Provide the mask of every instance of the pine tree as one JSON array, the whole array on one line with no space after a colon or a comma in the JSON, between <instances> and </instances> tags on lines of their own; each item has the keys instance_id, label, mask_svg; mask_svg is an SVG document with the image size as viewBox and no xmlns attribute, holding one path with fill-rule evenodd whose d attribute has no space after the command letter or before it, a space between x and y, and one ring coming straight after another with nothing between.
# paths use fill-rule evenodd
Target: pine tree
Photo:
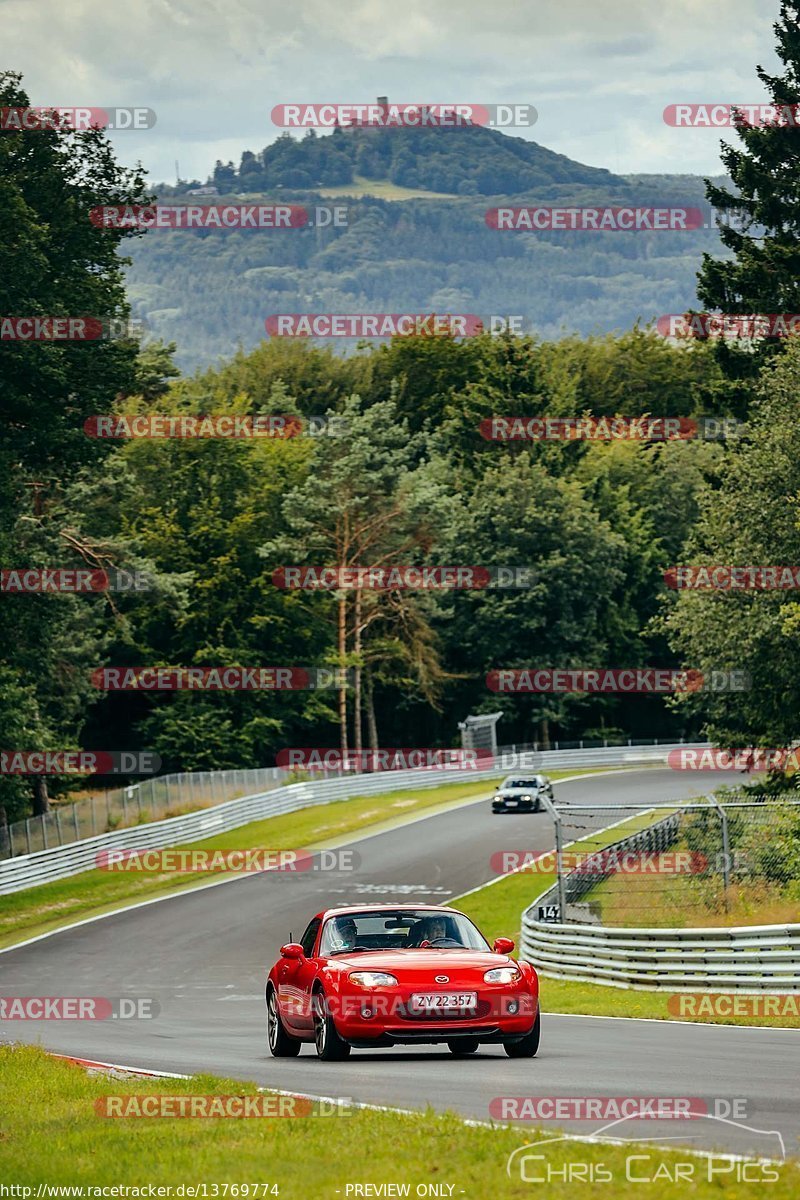
<instances>
[{"instance_id":1,"label":"pine tree","mask_svg":"<svg viewBox=\"0 0 800 1200\"><path fill-rule=\"evenodd\" d=\"M777 39L777 52L786 69L782 74L772 75L759 65L756 70L774 105L787 107L787 117L794 113L795 123L772 122L760 126L747 123L743 112L736 127L741 146L722 144L722 159L736 190L735 194L706 180L706 198L720 212L720 234L723 245L732 251L733 258L717 259L706 253L698 277L698 296L709 309L738 314L800 312L800 0L782 0L779 19L773 26ZM752 377L765 359L785 345L785 339L777 338L760 342L755 352L721 342L719 348L721 363L731 377Z\"/></svg>"}]
</instances>

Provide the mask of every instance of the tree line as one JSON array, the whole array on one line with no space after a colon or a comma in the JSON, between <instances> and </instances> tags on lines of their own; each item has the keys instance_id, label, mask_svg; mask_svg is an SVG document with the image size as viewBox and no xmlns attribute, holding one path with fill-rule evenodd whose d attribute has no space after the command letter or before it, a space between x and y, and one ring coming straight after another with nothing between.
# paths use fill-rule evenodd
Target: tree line
<instances>
[{"instance_id":1,"label":"tree line","mask_svg":"<svg viewBox=\"0 0 800 1200\"><path fill-rule=\"evenodd\" d=\"M9 748L105 747L155 750L168 771L259 765L290 745L453 745L456 722L471 712L501 709L503 742L631 734L687 737L704 731L724 745L783 745L795 738L800 617L793 593L675 593L665 586L664 570L679 563L793 564L800 553L800 454L796 451L800 354L794 338L724 346L699 340L676 345L637 325L622 335L541 341L530 336L408 337L343 358L305 342L267 342L192 377L178 376L169 345L120 340L95 344L4 342L1 359L4 416L0 460L0 563L3 568L82 565L139 570L151 581L150 591L85 595L2 594L0 608L0 744ZM96 229L81 218L92 205L144 202L145 180L117 164L101 131L1 135L0 214L7 236L0 238L2 312L128 315L120 245L131 233ZM726 162L734 187L708 197L744 217L744 227L725 231L726 257L705 257L697 293L707 308L739 313L797 310L800 228L796 141L777 128L741 129ZM746 692L664 697L493 694L486 688L486 672L501 667L587 667L608 665L746 669L753 683ZM347 688L288 692L98 693L91 672L103 664L185 666L318 665L349 671ZM276 587L274 572L286 564L523 566L533 571L532 587L462 591L307 591ZM735 440L488 442L480 423L493 416L735 417L747 427ZM287 438L108 441L85 435L85 420L109 412L337 417L339 432ZM774 99L799 101L798 0L785 0L776 30L787 70L779 79L762 76ZM44 781L0 775L1 810L10 820L47 805ZM0 102L11 107L28 104L18 75L0 78ZM54 794L75 783L55 778Z\"/></svg>"}]
</instances>

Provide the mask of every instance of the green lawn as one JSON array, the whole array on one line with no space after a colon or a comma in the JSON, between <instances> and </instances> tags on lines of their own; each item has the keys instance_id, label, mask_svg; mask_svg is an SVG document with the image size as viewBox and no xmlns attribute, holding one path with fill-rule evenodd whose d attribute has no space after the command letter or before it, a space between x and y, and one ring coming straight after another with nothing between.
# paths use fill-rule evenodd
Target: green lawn
<instances>
[{"instance_id":1,"label":"green lawn","mask_svg":"<svg viewBox=\"0 0 800 1200\"><path fill-rule=\"evenodd\" d=\"M405 187L386 180L371 180L355 175L353 182L348 184L324 187L317 189L319 195L325 198L359 198L365 196L370 196L393 201L415 199L428 199L432 200L447 199L455 200L464 198L454 194L433 192L428 190Z\"/></svg>"},{"instance_id":2,"label":"green lawn","mask_svg":"<svg viewBox=\"0 0 800 1200\"><path fill-rule=\"evenodd\" d=\"M110 1118L97 1114L107 1096L257 1095L256 1085L204 1075L187 1080L114 1078L87 1074L83 1068L50 1057L35 1047L0 1047L0 1072L6 1084L0 1103L0 1178L5 1184L34 1189L20 1200L36 1195L40 1185L167 1187L207 1185L205 1196L264 1197L278 1195L289 1200L345 1200L347 1184L409 1184L412 1197L418 1184L452 1185L439 1195L518 1200L544 1194L557 1200L585 1200L594 1184L557 1181L542 1192L506 1175L506 1159L517 1147L557 1135L530 1127L468 1126L454 1114L402 1114L389 1111L343 1110L348 1115L312 1115L289 1118ZM586 1170L585 1164L603 1164L615 1180L608 1196L673 1200L679 1194L669 1180L651 1183L644 1194L640 1184L626 1181L626 1157L644 1152L652 1156L647 1167L637 1159L637 1174L663 1172L663 1164L694 1161L697 1174L689 1193L700 1200L732 1196L739 1200L764 1196L764 1182L734 1184L721 1159L712 1160L718 1178L708 1182L709 1161L665 1148L596 1145L559 1141L545 1152L552 1169ZM772 1200L788 1200L799 1192L800 1172L796 1160L770 1169L777 1177L767 1191Z\"/></svg>"},{"instance_id":3,"label":"green lawn","mask_svg":"<svg viewBox=\"0 0 800 1200\"><path fill-rule=\"evenodd\" d=\"M796 881L791 885L773 883L761 878L749 878L743 881L732 880L726 898L719 873L706 878L701 875L643 873L639 875L615 876L599 881L586 898L598 904L601 923L617 927L662 927L666 928L731 927L750 925L797 923L800 908L800 884ZM677 852L688 848L684 841L672 848Z\"/></svg>"},{"instance_id":4,"label":"green lawn","mask_svg":"<svg viewBox=\"0 0 800 1200\"><path fill-rule=\"evenodd\" d=\"M490 792L496 780L470 781L464 780L425 790L395 791L369 797L357 797L262 820L193 844L194 849L283 849L320 848L364 829L396 824L430 809L446 809ZM117 909L125 905L206 884L220 875L126 873L92 870L58 881L0 897L0 948L75 921ZM570 771L552 772L551 779L569 777Z\"/></svg>"},{"instance_id":5,"label":"green lawn","mask_svg":"<svg viewBox=\"0 0 800 1200\"><path fill-rule=\"evenodd\" d=\"M800 1028L800 1014L776 1017L714 1016L677 1017L668 1011L668 991L645 991L547 977L543 975L541 981L543 1011L627 1017L639 1017L712 1023ZM520 871L456 900L452 903L472 917L491 941L498 936L510 936L519 941L521 912L539 895L556 882L556 876ZM602 837L594 833L586 842L586 850L595 850L621 836L619 826ZM642 814L625 826L648 825L652 820L652 815ZM583 843L577 841L571 849L580 849Z\"/></svg>"}]
</instances>

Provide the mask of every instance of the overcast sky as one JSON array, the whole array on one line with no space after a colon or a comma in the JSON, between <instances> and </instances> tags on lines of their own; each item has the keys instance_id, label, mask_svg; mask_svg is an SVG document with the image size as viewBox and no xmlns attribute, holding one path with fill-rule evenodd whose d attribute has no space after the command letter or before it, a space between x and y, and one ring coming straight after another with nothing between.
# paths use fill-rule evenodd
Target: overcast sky
<instances>
[{"instance_id":1,"label":"overcast sky","mask_svg":"<svg viewBox=\"0 0 800 1200\"><path fill-rule=\"evenodd\" d=\"M157 111L153 130L113 135L120 159L128 165L140 159L154 181L174 181L176 158L183 178L205 178L218 158L238 162L242 149L259 150L280 135L269 119L274 104L292 102L364 102L384 93L397 102L533 103L540 117L534 129L515 132L580 161L617 172L717 173L720 131L668 128L661 117L666 104L681 102L756 102L765 98L754 65L775 66L773 23L779 10L778 0L510 0L494 4L481 0L241 0L0 0L5 66L22 71L33 104L147 106Z\"/></svg>"}]
</instances>

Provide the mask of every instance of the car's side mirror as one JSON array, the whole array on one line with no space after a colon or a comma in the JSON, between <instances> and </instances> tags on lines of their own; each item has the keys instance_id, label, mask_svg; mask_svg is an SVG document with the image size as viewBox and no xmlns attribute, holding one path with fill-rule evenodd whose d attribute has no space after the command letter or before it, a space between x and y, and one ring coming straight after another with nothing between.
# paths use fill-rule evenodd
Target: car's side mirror
<instances>
[{"instance_id":1,"label":"car's side mirror","mask_svg":"<svg viewBox=\"0 0 800 1200\"><path fill-rule=\"evenodd\" d=\"M304 951L301 943L291 942L281 946L280 951L281 957L289 959L300 959L304 957Z\"/></svg>"},{"instance_id":2,"label":"car's side mirror","mask_svg":"<svg viewBox=\"0 0 800 1200\"><path fill-rule=\"evenodd\" d=\"M514 949L515 943L513 939L503 937L495 939L493 946L494 952L501 954L508 954Z\"/></svg>"}]
</instances>

